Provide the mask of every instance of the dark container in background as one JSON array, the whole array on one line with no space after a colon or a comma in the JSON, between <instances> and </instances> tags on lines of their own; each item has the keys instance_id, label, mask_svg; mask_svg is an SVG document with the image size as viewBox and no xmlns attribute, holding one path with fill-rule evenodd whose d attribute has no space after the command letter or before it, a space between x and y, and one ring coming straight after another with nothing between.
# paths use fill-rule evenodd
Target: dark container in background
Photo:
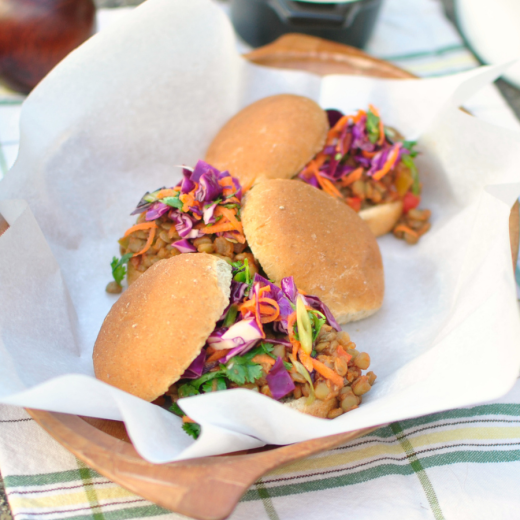
<instances>
[{"instance_id":1,"label":"dark container in background","mask_svg":"<svg viewBox=\"0 0 520 520\"><path fill-rule=\"evenodd\" d=\"M328 39L360 48L365 46L373 30L382 0L338 0L334 2L310 2L306 0L231 0L231 17L235 28L240 37L253 47L257 47L270 43L284 34L297 32Z\"/></svg>"}]
</instances>

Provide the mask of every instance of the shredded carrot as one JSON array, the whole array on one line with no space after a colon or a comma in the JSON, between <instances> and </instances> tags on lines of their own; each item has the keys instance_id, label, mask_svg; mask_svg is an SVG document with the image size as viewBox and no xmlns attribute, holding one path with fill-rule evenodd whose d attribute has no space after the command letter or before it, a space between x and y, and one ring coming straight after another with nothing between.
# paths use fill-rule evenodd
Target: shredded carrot
<instances>
[{"instance_id":1,"label":"shredded carrot","mask_svg":"<svg viewBox=\"0 0 520 520\"><path fill-rule=\"evenodd\" d=\"M319 169L325 162L328 156L321 152L316 156L316 158L311 161L303 171L302 174L304 177L309 178L312 174L319 175Z\"/></svg>"},{"instance_id":2,"label":"shredded carrot","mask_svg":"<svg viewBox=\"0 0 520 520\"><path fill-rule=\"evenodd\" d=\"M248 300L239 305L239 309L243 316L249 312L252 312L254 315L256 312L256 303L254 298L250 300Z\"/></svg>"},{"instance_id":3,"label":"shredded carrot","mask_svg":"<svg viewBox=\"0 0 520 520\"><path fill-rule=\"evenodd\" d=\"M340 388L344 387L344 382L342 377L338 375L335 371L327 367L326 365L315 359L311 358L314 369L318 372L324 377L328 379L335 385Z\"/></svg>"},{"instance_id":4,"label":"shredded carrot","mask_svg":"<svg viewBox=\"0 0 520 520\"><path fill-rule=\"evenodd\" d=\"M191 418L186 415L184 415L182 419L183 421L183 423L195 423L195 421L191 419Z\"/></svg>"},{"instance_id":5,"label":"shredded carrot","mask_svg":"<svg viewBox=\"0 0 520 520\"><path fill-rule=\"evenodd\" d=\"M351 118L352 117L348 115L344 115L337 121L333 128L330 129L327 136L326 145L331 145L335 138L337 138L341 132L348 123Z\"/></svg>"},{"instance_id":6,"label":"shredded carrot","mask_svg":"<svg viewBox=\"0 0 520 520\"><path fill-rule=\"evenodd\" d=\"M144 254L151 246L155 237L157 226L151 228L148 237L147 242L146 242L144 247L139 252L134 254L134 256L136 256Z\"/></svg>"},{"instance_id":7,"label":"shredded carrot","mask_svg":"<svg viewBox=\"0 0 520 520\"><path fill-rule=\"evenodd\" d=\"M341 181L341 185L346 187L352 184L361 178L363 173L363 168L359 167L350 173Z\"/></svg>"},{"instance_id":8,"label":"shredded carrot","mask_svg":"<svg viewBox=\"0 0 520 520\"><path fill-rule=\"evenodd\" d=\"M236 210L231 209L221 206L217 206L213 215L218 216L222 215L233 225L236 230L242 233L243 231L242 223L236 219Z\"/></svg>"},{"instance_id":9,"label":"shredded carrot","mask_svg":"<svg viewBox=\"0 0 520 520\"><path fill-rule=\"evenodd\" d=\"M392 168L394 166L399 153L400 147L400 143L397 144L389 155L385 163L382 168L373 175L373 178L378 181L388 173Z\"/></svg>"},{"instance_id":10,"label":"shredded carrot","mask_svg":"<svg viewBox=\"0 0 520 520\"><path fill-rule=\"evenodd\" d=\"M270 286L265 286L258 289L258 295L261 296L266 292L269 292L270 290Z\"/></svg>"},{"instance_id":11,"label":"shredded carrot","mask_svg":"<svg viewBox=\"0 0 520 520\"><path fill-rule=\"evenodd\" d=\"M364 150L362 150L362 155L367 158L372 158L379 152L375 151L371 152Z\"/></svg>"},{"instance_id":12,"label":"shredded carrot","mask_svg":"<svg viewBox=\"0 0 520 520\"><path fill-rule=\"evenodd\" d=\"M299 358L303 365L309 372L313 372L313 362L311 356L304 351L304 350L300 348L298 352Z\"/></svg>"},{"instance_id":13,"label":"shredded carrot","mask_svg":"<svg viewBox=\"0 0 520 520\"><path fill-rule=\"evenodd\" d=\"M232 231L236 229L235 228L231 223L227 222L217 222L217 223L210 226L203 227L199 230L205 234L209 234L228 231Z\"/></svg>"},{"instance_id":14,"label":"shredded carrot","mask_svg":"<svg viewBox=\"0 0 520 520\"><path fill-rule=\"evenodd\" d=\"M156 199L161 199L167 197L174 197L178 192L178 190L174 189L163 189L158 191L155 195Z\"/></svg>"},{"instance_id":15,"label":"shredded carrot","mask_svg":"<svg viewBox=\"0 0 520 520\"><path fill-rule=\"evenodd\" d=\"M273 358L266 354L259 354L252 358L252 362L259 363L263 363L268 364L272 366L275 364L275 360Z\"/></svg>"},{"instance_id":16,"label":"shredded carrot","mask_svg":"<svg viewBox=\"0 0 520 520\"><path fill-rule=\"evenodd\" d=\"M234 196L229 198L224 202L227 204L231 204L235 203L236 204L240 204L240 202L237 197Z\"/></svg>"},{"instance_id":17,"label":"shredded carrot","mask_svg":"<svg viewBox=\"0 0 520 520\"><path fill-rule=\"evenodd\" d=\"M317 175L316 177L320 185L325 192L334 197L341 198L343 198L343 195L341 193L334 185L330 180L320 175Z\"/></svg>"},{"instance_id":18,"label":"shredded carrot","mask_svg":"<svg viewBox=\"0 0 520 520\"><path fill-rule=\"evenodd\" d=\"M293 347L292 354L295 359L296 357L298 352L301 348L301 343L294 338L291 341L292 345L293 343Z\"/></svg>"},{"instance_id":19,"label":"shredded carrot","mask_svg":"<svg viewBox=\"0 0 520 520\"><path fill-rule=\"evenodd\" d=\"M338 355L345 358L347 363L351 360L352 356L345 351L341 345L340 344L337 348L337 351Z\"/></svg>"},{"instance_id":20,"label":"shredded carrot","mask_svg":"<svg viewBox=\"0 0 520 520\"><path fill-rule=\"evenodd\" d=\"M209 345L206 349L206 353L210 355L214 353L215 351L216 353L216 349L210 346Z\"/></svg>"},{"instance_id":21,"label":"shredded carrot","mask_svg":"<svg viewBox=\"0 0 520 520\"><path fill-rule=\"evenodd\" d=\"M252 178L244 184L242 186L242 195L243 195L248 192L251 188L255 180L254 176L253 178Z\"/></svg>"},{"instance_id":22,"label":"shredded carrot","mask_svg":"<svg viewBox=\"0 0 520 520\"><path fill-rule=\"evenodd\" d=\"M269 323L277 320L280 315L280 311L278 303L276 301L269 298L260 299L259 303L261 318L261 323ZM268 313L263 310L267 308L267 309L272 312Z\"/></svg>"},{"instance_id":23,"label":"shredded carrot","mask_svg":"<svg viewBox=\"0 0 520 520\"><path fill-rule=\"evenodd\" d=\"M125 232L124 237L126 237L135 231L144 230L157 227L157 225L154 220L149 222L146 222L134 225Z\"/></svg>"},{"instance_id":24,"label":"shredded carrot","mask_svg":"<svg viewBox=\"0 0 520 520\"><path fill-rule=\"evenodd\" d=\"M385 138L384 126L382 121L380 118L379 123L379 138L377 144L381 146L382 145L384 144Z\"/></svg>"},{"instance_id":25,"label":"shredded carrot","mask_svg":"<svg viewBox=\"0 0 520 520\"><path fill-rule=\"evenodd\" d=\"M403 224L398 224L393 230L393 232L397 232L402 231L405 233L412 235L413 237L417 237L419 236L417 232L413 230L409 227Z\"/></svg>"},{"instance_id":26,"label":"shredded carrot","mask_svg":"<svg viewBox=\"0 0 520 520\"><path fill-rule=\"evenodd\" d=\"M378 110L374 105L370 104L369 105L369 109L376 117L380 117L380 114Z\"/></svg>"},{"instance_id":27,"label":"shredded carrot","mask_svg":"<svg viewBox=\"0 0 520 520\"><path fill-rule=\"evenodd\" d=\"M213 353L208 359L207 357L206 363L211 363L224 357L226 356L229 350L227 349L225 350L218 350Z\"/></svg>"},{"instance_id":28,"label":"shredded carrot","mask_svg":"<svg viewBox=\"0 0 520 520\"><path fill-rule=\"evenodd\" d=\"M362 110L359 110L357 114L353 117L354 123L356 123L360 121L363 116L366 116L366 112Z\"/></svg>"},{"instance_id":29,"label":"shredded carrot","mask_svg":"<svg viewBox=\"0 0 520 520\"><path fill-rule=\"evenodd\" d=\"M179 198L183 204L182 212L187 212L190 210L190 206L200 206L200 203L195 198L192 190L192 192L185 194L180 195Z\"/></svg>"},{"instance_id":30,"label":"shredded carrot","mask_svg":"<svg viewBox=\"0 0 520 520\"><path fill-rule=\"evenodd\" d=\"M225 177L218 180L218 182L222 187L226 188L226 187L235 189L235 185L231 177L227 176L229 177Z\"/></svg>"}]
</instances>

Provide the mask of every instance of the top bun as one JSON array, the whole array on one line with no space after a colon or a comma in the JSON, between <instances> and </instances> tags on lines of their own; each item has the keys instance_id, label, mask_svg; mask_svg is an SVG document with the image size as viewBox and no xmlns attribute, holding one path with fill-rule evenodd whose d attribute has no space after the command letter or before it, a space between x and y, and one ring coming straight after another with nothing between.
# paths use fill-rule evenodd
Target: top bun
<instances>
[{"instance_id":1,"label":"top bun","mask_svg":"<svg viewBox=\"0 0 520 520\"><path fill-rule=\"evenodd\" d=\"M246 237L253 253L270 279L278 282L284 277L292 275L298 288L312 295L317 296L329 307L339 324L361 319L371 315L381 307L384 294L384 276L381 256L377 242L366 223L345 203L301 181L277 179L258 183L246 194L242 211L242 220Z\"/></svg>"},{"instance_id":2,"label":"top bun","mask_svg":"<svg viewBox=\"0 0 520 520\"><path fill-rule=\"evenodd\" d=\"M224 261L214 256L205 254L188 254L157 262L133 283L113 306L104 321L94 347L93 359L96 378L151 402L166 392L171 385L178 380L201 350L229 302L231 279L231 267Z\"/></svg>"},{"instance_id":3,"label":"top bun","mask_svg":"<svg viewBox=\"0 0 520 520\"><path fill-rule=\"evenodd\" d=\"M327 115L315 102L308 98L290 94L281 94L262 99L246 107L227 122L216 136L210 145L205 158L207 162L220 170L227 170L240 181L242 185L248 185L257 179L268 178L290 178L297 174L324 146L329 128Z\"/></svg>"}]
</instances>

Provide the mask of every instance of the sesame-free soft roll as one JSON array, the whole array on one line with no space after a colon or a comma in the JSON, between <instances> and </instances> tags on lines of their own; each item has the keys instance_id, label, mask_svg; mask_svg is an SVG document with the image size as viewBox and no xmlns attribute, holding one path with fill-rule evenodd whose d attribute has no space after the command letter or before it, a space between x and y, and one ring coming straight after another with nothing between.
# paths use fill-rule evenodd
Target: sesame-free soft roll
<instances>
[{"instance_id":1,"label":"sesame-free soft roll","mask_svg":"<svg viewBox=\"0 0 520 520\"><path fill-rule=\"evenodd\" d=\"M335 199L305 183L294 180L277 179L260 182L247 193L242 207L242 219L246 238L253 253L268 277L276 283L288 275L292 275L298 287L305 292L319 297L329 308L339 323L354 321L370 316L382 306L384 292L384 277L382 259L376 239L365 222L341 200Z\"/></svg>"},{"instance_id":2,"label":"sesame-free soft roll","mask_svg":"<svg viewBox=\"0 0 520 520\"><path fill-rule=\"evenodd\" d=\"M238 178L242 186L248 186L258 179L281 178L290 178L299 173L302 169L324 146L329 126L326 113L317 103L306 97L290 94L281 94L264 98L248 106L239 112L226 123L214 138L207 151L205 160L220 170L228 170L233 176Z\"/></svg>"}]
</instances>

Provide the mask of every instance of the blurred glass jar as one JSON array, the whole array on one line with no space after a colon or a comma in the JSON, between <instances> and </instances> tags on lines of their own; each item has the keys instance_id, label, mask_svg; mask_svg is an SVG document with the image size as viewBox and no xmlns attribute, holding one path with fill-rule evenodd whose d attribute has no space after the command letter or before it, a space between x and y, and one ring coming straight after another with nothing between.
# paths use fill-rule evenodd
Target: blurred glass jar
<instances>
[{"instance_id":1,"label":"blurred glass jar","mask_svg":"<svg viewBox=\"0 0 520 520\"><path fill-rule=\"evenodd\" d=\"M93 33L95 25L95 8L93 0L0 0L0 81L9 87L23 93L27 93L60 61L70 52L82 43Z\"/></svg>"},{"instance_id":2,"label":"blurred glass jar","mask_svg":"<svg viewBox=\"0 0 520 520\"><path fill-rule=\"evenodd\" d=\"M286 33L297 32L315 36L339 42L360 48L365 46L373 30L381 4L383 0L336 0L335 2L320 0L231 0L231 18L237 32L247 43L255 47L269 43Z\"/></svg>"}]
</instances>

